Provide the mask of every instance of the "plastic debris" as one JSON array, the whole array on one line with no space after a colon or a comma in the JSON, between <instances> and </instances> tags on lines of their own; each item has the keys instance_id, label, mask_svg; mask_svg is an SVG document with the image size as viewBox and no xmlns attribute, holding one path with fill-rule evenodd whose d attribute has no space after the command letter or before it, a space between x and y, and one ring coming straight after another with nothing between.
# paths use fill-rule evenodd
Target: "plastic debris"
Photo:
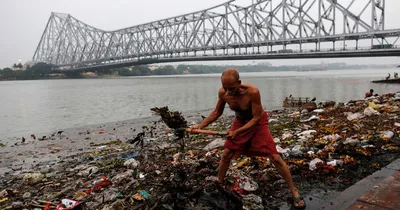
<instances>
[{"instance_id":1,"label":"plastic debris","mask_svg":"<svg viewBox=\"0 0 400 210\"><path fill-rule=\"evenodd\" d=\"M314 171L317 167L316 168L317 163L323 163L321 164L325 163L321 160L322 159L316 158L312 160L309 165L309 169L312 171Z\"/></svg>"},{"instance_id":2,"label":"plastic debris","mask_svg":"<svg viewBox=\"0 0 400 210\"><path fill-rule=\"evenodd\" d=\"M364 115L367 116L380 115L380 113L372 108L373 107L367 107L364 111Z\"/></svg>"},{"instance_id":3,"label":"plastic debris","mask_svg":"<svg viewBox=\"0 0 400 210\"><path fill-rule=\"evenodd\" d=\"M350 121L356 120L366 117L361 113L353 113L355 114L351 114L346 118Z\"/></svg>"},{"instance_id":4,"label":"plastic debris","mask_svg":"<svg viewBox=\"0 0 400 210\"><path fill-rule=\"evenodd\" d=\"M382 138L387 140L391 139L394 135L395 134L391 131L386 131L382 133Z\"/></svg>"},{"instance_id":5,"label":"plastic debris","mask_svg":"<svg viewBox=\"0 0 400 210\"><path fill-rule=\"evenodd\" d=\"M130 169L134 169L138 167L139 163L140 162L136 161L133 157L132 159L130 159L124 162L124 166L125 166Z\"/></svg>"},{"instance_id":6,"label":"plastic debris","mask_svg":"<svg viewBox=\"0 0 400 210\"><path fill-rule=\"evenodd\" d=\"M217 138L206 146L205 146L203 150L207 150L206 151L215 149L221 147L223 147L225 142L225 140L221 138Z\"/></svg>"}]
</instances>

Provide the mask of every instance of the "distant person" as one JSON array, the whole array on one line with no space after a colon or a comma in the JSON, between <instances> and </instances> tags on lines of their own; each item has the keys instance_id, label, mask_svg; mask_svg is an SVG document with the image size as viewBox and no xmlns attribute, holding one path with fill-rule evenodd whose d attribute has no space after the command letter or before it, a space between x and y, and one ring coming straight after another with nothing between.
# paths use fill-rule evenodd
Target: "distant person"
<instances>
[{"instance_id":1,"label":"distant person","mask_svg":"<svg viewBox=\"0 0 400 210\"><path fill-rule=\"evenodd\" d=\"M366 93L365 94L365 98L367 98L373 96L374 90L372 89L370 89L370 91Z\"/></svg>"},{"instance_id":2,"label":"distant person","mask_svg":"<svg viewBox=\"0 0 400 210\"><path fill-rule=\"evenodd\" d=\"M386 78L386 80L389 80L391 75L390 74L389 72L388 75Z\"/></svg>"},{"instance_id":3,"label":"distant person","mask_svg":"<svg viewBox=\"0 0 400 210\"><path fill-rule=\"evenodd\" d=\"M219 90L218 95L218 101L215 110L198 125L192 126L193 129L203 129L216 120L221 116L225 107L225 103L229 105L231 109L235 111L235 118L231 128L227 136L227 140L224 146L225 147L222 155L218 172L218 181L222 186L232 158L236 159L242 155L251 156L267 156L276 168L287 184L292 194L293 198L294 207L304 209L306 204L304 200L296 188L292 180L291 174L287 165L278 152L275 145L273 138L270 133L268 125L268 115L264 110L261 101L260 93L257 87L250 84L243 84L239 77L239 73L233 69L227 69L222 73L221 80L222 86Z\"/></svg>"},{"instance_id":4,"label":"distant person","mask_svg":"<svg viewBox=\"0 0 400 210\"><path fill-rule=\"evenodd\" d=\"M394 72L394 78L398 79L396 78L398 78L398 73L396 72Z\"/></svg>"}]
</instances>

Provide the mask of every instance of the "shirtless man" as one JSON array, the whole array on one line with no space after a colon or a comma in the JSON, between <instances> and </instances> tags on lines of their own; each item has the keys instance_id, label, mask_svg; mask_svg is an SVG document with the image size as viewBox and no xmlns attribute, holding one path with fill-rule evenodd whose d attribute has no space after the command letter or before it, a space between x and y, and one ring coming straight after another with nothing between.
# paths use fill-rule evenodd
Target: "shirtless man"
<instances>
[{"instance_id":1,"label":"shirtless man","mask_svg":"<svg viewBox=\"0 0 400 210\"><path fill-rule=\"evenodd\" d=\"M277 151L276 147L268 127L268 117L262 106L259 91L256 87L250 84L242 84L239 78L239 73L233 69L228 69L223 72L221 79L222 85L218 93L218 101L215 109L198 125L191 127L194 129L196 128L203 129L216 120L223 114L224 109L226 102L235 113L236 117L230 130L227 135L227 139L220 163L218 174L218 181L222 185L232 158L237 158L241 155L254 156L267 156L277 169L288 185L294 200L294 208L305 208L305 201L300 195L293 183L290 172L288 167Z\"/></svg>"}]
</instances>

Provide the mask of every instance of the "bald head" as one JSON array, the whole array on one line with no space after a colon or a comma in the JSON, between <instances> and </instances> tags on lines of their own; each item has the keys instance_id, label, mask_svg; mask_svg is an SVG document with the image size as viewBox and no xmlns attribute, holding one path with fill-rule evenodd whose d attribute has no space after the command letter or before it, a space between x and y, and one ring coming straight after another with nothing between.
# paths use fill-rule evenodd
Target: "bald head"
<instances>
[{"instance_id":1,"label":"bald head","mask_svg":"<svg viewBox=\"0 0 400 210\"><path fill-rule=\"evenodd\" d=\"M239 73L234 69L227 69L222 73L221 80L232 80L236 81L236 82L240 80Z\"/></svg>"},{"instance_id":2,"label":"bald head","mask_svg":"<svg viewBox=\"0 0 400 210\"><path fill-rule=\"evenodd\" d=\"M230 95L236 95L240 93L240 89L241 83L240 79L239 74L235 69L226 69L222 74L221 79L222 85L225 91Z\"/></svg>"}]
</instances>

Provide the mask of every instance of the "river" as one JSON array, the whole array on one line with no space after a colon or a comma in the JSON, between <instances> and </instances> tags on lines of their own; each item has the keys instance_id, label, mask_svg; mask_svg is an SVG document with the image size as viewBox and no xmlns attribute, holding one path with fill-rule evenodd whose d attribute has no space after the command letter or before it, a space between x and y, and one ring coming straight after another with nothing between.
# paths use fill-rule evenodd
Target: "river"
<instances>
[{"instance_id":1,"label":"river","mask_svg":"<svg viewBox=\"0 0 400 210\"><path fill-rule=\"evenodd\" d=\"M107 79L76 79L54 80L16 81L6 81L0 82L0 96L1 100L0 119L0 139L6 137L27 135L31 133L47 132L74 127L133 119L144 118L151 116L150 108L157 106L169 106L170 109L182 111L184 114L212 109L215 105L220 84L220 74L201 75L157 76L145 77L127 77ZM268 110L281 108L283 99L289 95L306 97L316 97L317 101L332 100L339 102L346 102L352 99L363 98L365 92L372 88L378 93L383 93L399 91L400 86L395 84L371 84L370 80L381 79L389 73L393 74L396 69L374 70L351 70L308 72L298 72L294 71L278 72L241 73L242 82L249 82L254 84L260 89L263 106Z\"/></svg>"}]
</instances>

